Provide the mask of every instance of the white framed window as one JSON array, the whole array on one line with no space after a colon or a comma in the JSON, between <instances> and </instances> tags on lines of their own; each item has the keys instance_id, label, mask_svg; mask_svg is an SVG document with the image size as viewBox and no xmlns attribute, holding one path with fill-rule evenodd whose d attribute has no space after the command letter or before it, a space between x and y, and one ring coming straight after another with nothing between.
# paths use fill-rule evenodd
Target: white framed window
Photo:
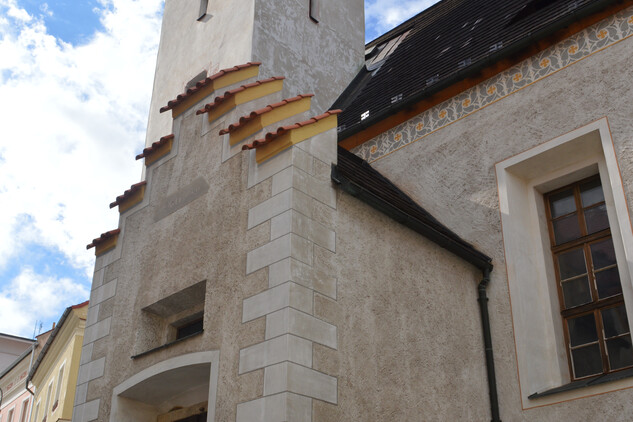
<instances>
[{"instance_id":1,"label":"white framed window","mask_svg":"<svg viewBox=\"0 0 633 422\"><path fill-rule=\"evenodd\" d=\"M8 415L7 422L13 422L14 410L15 409L10 409L8 413Z\"/></svg>"},{"instance_id":2,"label":"white framed window","mask_svg":"<svg viewBox=\"0 0 633 422\"><path fill-rule=\"evenodd\" d=\"M523 408L529 408L633 386L633 377L564 391L559 394L539 395L570 384L575 379L570 366L570 358L559 297L559 282L553 256L544 195L593 176L602 182L604 197L622 289L622 297L628 309L628 323L630 327L633 313L633 286L630 281L633 269L633 236L622 182L607 119L603 118L496 164L496 169L505 255L512 312L519 379Z\"/></svg>"},{"instance_id":3,"label":"white framed window","mask_svg":"<svg viewBox=\"0 0 633 422\"><path fill-rule=\"evenodd\" d=\"M20 422L27 422L27 418L29 407L30 400L28 399L27 399L22 402L21 411Z\"/></svg>"},{"instance_id":4,"label":"white framed window","mask_svg":"<svg viewBox=\"0 0 633 422\"><path fill-rule=\"evenodd\" d=\"M38 401L35 408L35 411L36 412L32 413L31 420L33 422L37 422L38 420L40 408L41 401L38 400Z\"/></svg>"},{"instance_id":5,"label":"white framed window","mask_svg":"<svg viewBox=\"0 0 633 422\"><path fill-rule=\"evenodd\" d=\"M47 390L46 399L44 410L44 416L42 420L44 421L50 410L52 390L53 388L53 381L52 379L48 386Z\"/></svg>"},{"instance_id":6,"label":"white framed window","mask_svg":"<svg viewBox=\"0 0 633 422\"><path fill-rule=\"evenodd\" d=\"M55 392L55 399L53 405L52 411L56 410L59 404L60 394L61 396L62 385L65 366L65 364L62 364L59 370L57 384Z\"/></svg>"}]
</instances>

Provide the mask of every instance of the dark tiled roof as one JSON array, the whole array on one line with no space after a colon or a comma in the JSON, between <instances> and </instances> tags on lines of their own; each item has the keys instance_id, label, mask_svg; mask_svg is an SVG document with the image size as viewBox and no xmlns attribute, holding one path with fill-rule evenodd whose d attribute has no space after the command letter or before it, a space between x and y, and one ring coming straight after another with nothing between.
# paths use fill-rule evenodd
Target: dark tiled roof
<instances>
[{"instance_id":1,"label":"dark tiled roof","mask_svg":"<svg viewBox=\"0 0 633 422\"><path fill-rule=\"evenodd\" d=\"M284 80L286 78L282 76L283 77L272 77L264 80L256 81L252 83L246 84L234 89L227 91L222 95L215 98L213 103L209 103L205 105L206 106L195 113L198 115L210 112L212 110L233 96L238 93L246 90L250 88L262 85L268 83L280 80Z\"/></svg>"},{"instance_id":2,"label":"dark tiled roof","mask_svg":"<svg viewBox=\"0 0 633 422\"><path fill-rule=\"evenodd\" d=\"M330 116L335 115L341 113L341 110L329 110L322 114L311 118L305 121L296 123L291 125L283 126L279 128L274 132L270 132L266 133L265 137L254 141L250 144L243 145L242 150L246 150L255 149L262 146L267 144L273 141L291 130L310 125Z\"/></svg>"},{"instance_id":3,"label":"dark tiled roof","mask_svg":"<svg viewBox=\"0 0 633 422\"><path fill-rule=\"evenodd\" d=\"M135 193L140 189L147 184L146 180L138 183L131 186L130 189L126 190L123 195L117 196L116 200L110 204L110 208L113 208L120 204Z\"/></svg>"},{"instance_id":4,"label":"dark tiled roof","mask_svg":"<svg viewBox=\"0 0 633 422\"><path fill-rule=\"evenodd\" d=\"M389 180L359 157L341 147L338 147L338 160L337 165L333 166L332 177L333 181L341 186L344 190L360 199L399 222L407 226L474 265L481 269L492 268L491 259L464 240L441 223Z\"/></svg>"},{"instance_id":5,"label":"dark tiled roof","mask_svg":"<svg viewBox=\"0 0 633 422\"><path fill-rule=\"evenodd\" d=\"M404 108L413 101L420 101L443 88L475 74L482 68L511 55L568 24L605 8L616 0L444 0L417 15L386 34L367 44L366 65L334 104L332 108L342 108L343 112L339 118L339 140L344 138L379 120ZM379 55L389 49L390 53L380 59ZM368 112L369 116L361 121L361 115Z\"/></svg>"},{"instance_id":6,"label":"dark tiled roof","mask_svg":"<svg viewBox=\"0 0 633 422\"><path fill-rule=\"evenodd\" d=\"M172 109L180 104L184 101L189 97L201 89L205 87L211 83L215 80L225 75L236 71L254 66L258 66L262 64L259 62L249 62L242 65L235 66L231 68L221 70L215 74L206 78L195 85L195 86L188 89L183 93L177 96L177 98L168 102L168 105L161 108L159 113L162 113Z\"/></svg>"},{"instance_id":7,"label":"dark tiled roof","mask_svg":"<svg viewBox=\"0 0 633 422\"><path fill-rule=\"evenodd\" d=\"M314 94L302 94L295 97L289 98L273 104L268 105L265 107L258 110L253 111L248 115L240 117L239 121L235 123L229 125L229 127L220 131L218 135L224 135L232 132L243 126L245 124L259 116L267 113L277 108L281 107L285 105L305 98L309 98L314 96Z\"/></svg>"},{"instance_id":8,"label":"dark tiled roof","mask_svg":"<svg viewBox=\"0 0 633 422\"><path fill-rule=\"evenodd\" d=\"M175 135L174 134L170 134L160 138L160 140L155 142L149 147L145 148L142 153L136 156L136 160L137 160L141 159L150 155L156 150L160 147L165 144L170 140L174 139Z\"/></svg>"}]
</instances>

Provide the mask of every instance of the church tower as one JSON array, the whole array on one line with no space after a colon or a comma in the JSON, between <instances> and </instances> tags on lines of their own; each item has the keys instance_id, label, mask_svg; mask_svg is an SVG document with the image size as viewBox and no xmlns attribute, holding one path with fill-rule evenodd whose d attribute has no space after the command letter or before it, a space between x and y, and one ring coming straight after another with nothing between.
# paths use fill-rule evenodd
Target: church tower
<instances>
[{"instance_id":1,"label":"church tower","mask_svg":"<svg viewBox=\"0 0 633 422\"><path fill-rule=\"evenodd\" d=\"M360 0L166 0L145 149L135 159L144 161L143 181L134 184L109 205L120 212L119 226L100 235L87 246L95 250L96 262L72 421L153 422L311 422L330 420L327 415L338 402L338 372L331 364L338 359L336 258L336 191L330 179L331 166L337 162L337 111L328 109L364 63L364 3Z\"/></svg>"},{"instance_id":2,"label":"church tower","mask_svg":"<svg viewBox=\"0 0 633 422\"><path fill-rule=\"evenodd\" d=\"M364 64L364 0L287 0L281 1L259 0L188 0L184 1L166 0L146 140L147 146L171 129L171 118L159 113L160 108L170 100L196 82L223 69L250 62L261 62L260 73L271 76L283 75L289 78L284 87L284 99L305 92L318 92L312 103L314 112L321 113L332 104Z\"/></svg>"}]
</instances>

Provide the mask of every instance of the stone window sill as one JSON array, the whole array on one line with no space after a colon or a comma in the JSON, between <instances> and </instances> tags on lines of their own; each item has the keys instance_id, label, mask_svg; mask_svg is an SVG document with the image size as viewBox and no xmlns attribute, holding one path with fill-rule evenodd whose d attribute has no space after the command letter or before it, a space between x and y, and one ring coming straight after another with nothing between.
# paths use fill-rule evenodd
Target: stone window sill
<instances>
[{"instance_id":1,"label":"stone window sill","mask_svg":"<svg viewBox=\"0 0 633 422\"><path fill-rule=\"evenodd\" d=\"M181 338L165 344L146 351L136 355L131 356L131 359L136 359L166 348L179 343L200 335L205 331L203 330L197 332Z\"/></svg>"},{"instance_id":2,"label":"stone window sill","mask_svg":"<svg viewBox=\"0 0 633 422\"><path fill-rule=\"evenodd\" d=\"M554 394L602 384L609 382L633 377L633 367L625 370L597 376L572 382L564 385L546 390L542 392L535 393L528 396L528 399L536 399Z\"/></svg>"}]
</instances>

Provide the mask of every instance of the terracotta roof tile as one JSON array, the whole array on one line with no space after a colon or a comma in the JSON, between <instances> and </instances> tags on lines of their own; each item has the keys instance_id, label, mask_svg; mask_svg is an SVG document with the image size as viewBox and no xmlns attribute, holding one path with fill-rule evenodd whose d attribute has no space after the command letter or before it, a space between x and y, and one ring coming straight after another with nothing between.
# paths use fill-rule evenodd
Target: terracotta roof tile
<instances>
[{"instance_id":1,"label":"terracotta roof tile","mask_svg":"<svg viewBox=\"0 0 633 422\"><path fill-rule=\"evenodd\" d=\"M142 153L136 156L136 160L146 157L156 150L158 148L166 143L170 140L174 139L175 135L174 134L170 134L161 138L160 139L159 141L155 142L149 147L145 148Z\"/></svg>"},{"instance_id":2,"label":"terracotta roof tile","mask_svg":"<svg viewBox=\"0 0 633 422\"><path fill-rule=\"evenodd\" d=\"M205 107L197 111L196 114L199 115L210 112L216 107L236 94L245 90L249 88L261 85L267 83L286 79L282 76L280 77L273 77L263 80L253 82L225 92L224 95L216 97L213 103L206 104Z\"/></svg>"},{"instance_id":3,"label":"terracotta roof tile","mask_svg":"<svg viewBox=\"0 0 633 422\"><path fill-rule=\"evenodd\" d=\"M110 208L113 208L119 205L139 190L144 186L145 186L147 182L143 181L136 184L133 184L130 189L126 190L123 195L117 196L116 200L110 204Z\"/></svg>"},{"instance_id":4,"label":"terracotta roof tile","mask_svg":"<svg viewBox=\"0 0 633 422\"><path fill-rule=\"evenodd\" d=\"M253 143L242 146L242 150L248 150L255 149L259 147L263 146L273 141L291 130L310 125L330 116L335 115L341 113L341 110L329 110L322 114L311 118L305 121L285 126L279 128L274 132L270 132L266 134L264 138L253 141Z\"/></svg>"},{"instance_id":5,"label":"terracotta roof tile","mask_svg":"<svg viewBox=\"0 0 633 422\"><path fill-rule=\"evenodd\" d=\"M298 101L305 98L313 97L315 94L303 94L295 97L289 98L273 104L267 105L266 107L256 110L252 112L248 115L240 117L239 122L229 125L229 127L220 131L219 134L224 135L232 132L236 130L257 117L292 102Z\"/></svg>"},{"instance_id":6,"label":"terracotta roof tile","mask_svg":"<svg viewBox=\"0 0 633 422\"><path fill-rule=\"evenodd\" d=\"M86 246L86 249L89 249L95 247L120 233L120 229L117 228L117 229L106 232L100 235L100 237L98 238L93 239L91 243Z\"/></svg>"},{"instance_id":7,"label":"terracotta roof tile","mask_svg":"<svg viewBox=\"0 0 633 422\"><path fill-rule=\"evenodd\" d=\"M211 83L215 80L229 73L254 66L258 66L261 65L261 62L248 62L248 63L221 70L218 72L197 83L194 87L190 88L183 93L177 96L176 99L169 101L168 104L160 109L160 113L162 113L172 109L181 103L199 90L205 87Z\"/></svg>"}]
</instances>

